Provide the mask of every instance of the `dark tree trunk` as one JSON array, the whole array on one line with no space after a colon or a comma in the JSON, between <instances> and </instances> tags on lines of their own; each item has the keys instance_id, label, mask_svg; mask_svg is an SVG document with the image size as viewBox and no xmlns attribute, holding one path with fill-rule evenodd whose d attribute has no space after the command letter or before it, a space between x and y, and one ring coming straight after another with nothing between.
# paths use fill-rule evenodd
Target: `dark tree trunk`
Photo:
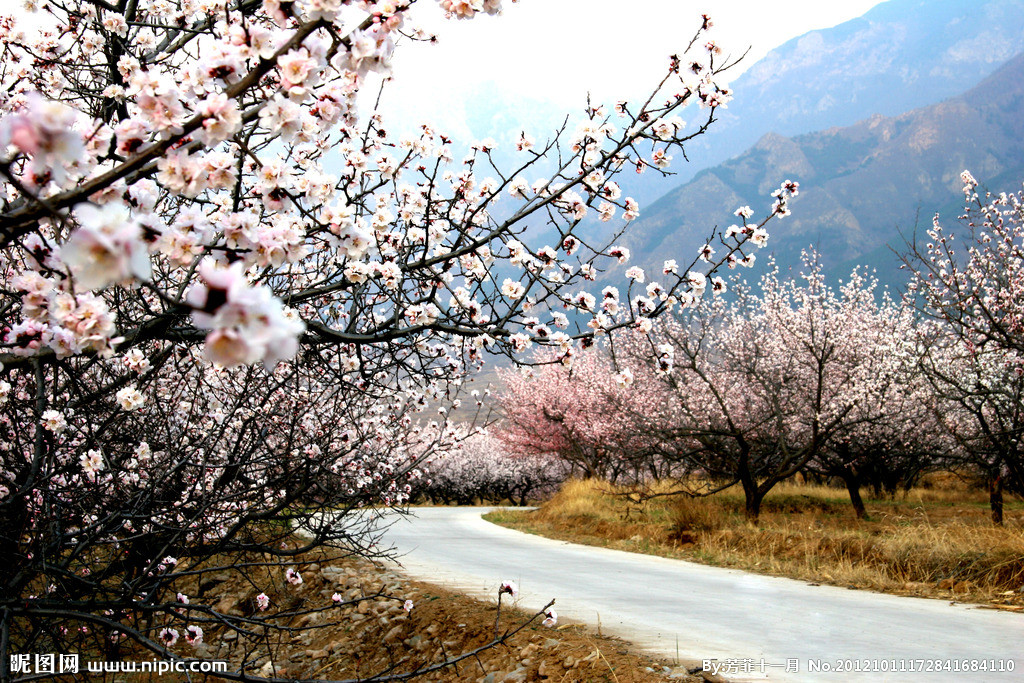
<instances>
[{"instance_id":1,"label":"dark tree trunk","mask_svg":"<svg viewBox=\"0 0 1024 683\"><path fill-rule=\"evenodd\" d=\"M764 494L760 489L748 466L749 458L749 448L742 448L740 457L739 478L744 491L745 503L745 514L747 521L754 525L758 525L761 504Z\"/></svg>"},{"instance_id":2,"label":"dark tree trunk","mask_svg":"<svg viewBox=\"0 0 1024 683\"><path fill-rule=\"evenodd\" d=\"M989 488L991 515L992 520L995 525L1003 525L1003 490L1002 477L997 474L994 478L990 478L989 483Z\"/></svg>"},{"instance_id":3,"label":"dark tree trunk","mask_svg":"<svg viewBox=\"0 0 1024 683\"><path fill-rule=\"evenodd\" d=\"M756 526L759 522L760 509L764 494L760 492L758 487L755 482L751 481L744 480L743 484L745 500L745 514L747 521Z\"/></svg>"},{"instance_id":4,"label":"dark tree trunk","mask_svg":"<svg viewBox=\"0 0 1024 683\"><path fill-rule=\"evenodd\" d=\"M859 477L853 472L847 470L840 474L846 485L850 498L851 503L855 511L857 519L866 519L866 510L860 492L860 484Z\"/></svg>"},{"instance_id":5,"label":"dark tree trunk","mask_svg":"<svg viewBox=\"0 0 1024 683\"><path fill-rule=\"evenodd\" d=\"M759 522L759 517L762 498L755 489L751 496L748 492L746 496L745 505L745 513L747 521L756 526Z\"/></svg>"}]
</instances>

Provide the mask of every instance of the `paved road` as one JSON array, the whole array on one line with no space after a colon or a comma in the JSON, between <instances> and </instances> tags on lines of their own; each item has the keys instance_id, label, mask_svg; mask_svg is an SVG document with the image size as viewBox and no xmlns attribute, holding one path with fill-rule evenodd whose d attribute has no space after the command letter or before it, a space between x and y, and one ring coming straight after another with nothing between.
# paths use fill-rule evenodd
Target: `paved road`
<instances>
[{"instance_id":1,"label":"paved road","mask_svg":"<svg viewBox=\"0 0 1024 683\"><path fill-rule=\"evenodd\" d=\"M414 517L397 519L384 537L402 553L401 562L410 575L480 597L493 596L502 579L518 581L521 607L537 609L554 597L559 616L601 627L605 632L625 638L653 652L682 660L749 658L767 664L766 674L727 675L730 680L869 681L1024 681L1024 614L986 610L934 600L901 597L823 586L673 560L543 539L490 524L480 519L486 508L415 508ZM811 659L834 665L846 663L872 667L920 666L923 660L951 660L1013 661L1014 672L945 673L810 672ZM800 673L786 672L785 664L796 658Z\"/></svg>"}]
</instances>

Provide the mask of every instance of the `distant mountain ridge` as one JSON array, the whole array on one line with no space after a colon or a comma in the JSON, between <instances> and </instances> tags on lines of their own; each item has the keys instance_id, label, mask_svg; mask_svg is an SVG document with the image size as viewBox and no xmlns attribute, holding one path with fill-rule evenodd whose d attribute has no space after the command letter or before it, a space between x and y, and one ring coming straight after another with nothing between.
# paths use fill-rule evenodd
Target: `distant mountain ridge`
<instances>
[{"instance_id":1,"label":"distant mountain ridge","mask_svg":"<svg viewBox=\"0 0 1024 683\"><path fill-rule=\"evenodd\" d=\"M708 168L646 209L625 242L632 250L634 262L659 272L664 255L687 256L703 245L712 222L728 221L732 209L748 204L759 214L769 206L769 192L787 177L802 183L800 194L791 202L792 216L771 223L768 251L776 253L782 267L798 264L800 251L813 244L822 255L825 267L843 277L856 262L891 269L895 260L886 245L901 243L896 228L911 231L918 213L926 224L934 212L943 209L948 223L954 222L961 202L959 173L966 168L992 189L1019 189L1024 175L1024 57L1022 53L963 95L894 117L876 115L849 126L791 137L769 132L744 154L716 167Z\"/></svg>"},{"instance_id":2,"label":"distant mountain ridge","mask_svg":"<svg viewBox=\"0 0 1024 683\"><path fill-rule=\"evenodd\" d=\"M862 16L827 29L811 31L772 50L732 83L737 98L718 114L718 123L686 149L690 162L672 169L679 175L665 180L652 177L634 193L643 201L653 200L693 177L696 173L744 151L768 132L791 136L835 126L847 126L876 114L893 116L952 97L967 90L1024 49L1024 0L890 0L874 7Z\"/></svg>"}]
</instances>

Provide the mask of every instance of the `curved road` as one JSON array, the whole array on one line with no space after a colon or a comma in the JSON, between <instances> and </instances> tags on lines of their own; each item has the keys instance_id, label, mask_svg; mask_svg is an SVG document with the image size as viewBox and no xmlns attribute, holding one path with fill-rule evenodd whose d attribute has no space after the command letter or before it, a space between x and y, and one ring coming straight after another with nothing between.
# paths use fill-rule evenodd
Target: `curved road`
<instances>
[{"instance_id":1,"label":"curved road","mask_svg":"<svg viewBox=\"0 0 1024 683\"><path fill-rule=\"evenodd\" d=\"M1024 682L1024 614L988 610L937 600L902 597L838 588L667 559L561 542L509 530L483 521L480 515L494 508L414 508L411 516L396 519L383 538L397 548L403 568L413 577L448 586L478 597L493 597L501 580L516 580L520 590L519 606L537 610L554 597L559 616L591 624L660 655L692 662L708 658L753 660L754 673L723 673L728 680L871 681L1007 680ZM956 665L951 660L986 660L989 672L908 673L911 667ZM875 670L826 673L825 665L846 666L851 664ZM896 673L880 673L880 669L896 667ZM816 659L820 670L811 669Z\"/></svg>"}]
</instances>

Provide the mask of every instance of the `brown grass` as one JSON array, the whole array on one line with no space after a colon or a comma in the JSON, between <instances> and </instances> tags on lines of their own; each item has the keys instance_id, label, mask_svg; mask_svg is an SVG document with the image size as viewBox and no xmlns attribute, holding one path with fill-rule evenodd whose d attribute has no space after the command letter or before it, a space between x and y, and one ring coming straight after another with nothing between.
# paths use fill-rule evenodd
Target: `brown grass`
<instances>
[{"instance_id":1,"label":"brown grass","mask_svg":"<svg viewBox=\"0 0 1024 683\"><path fill-rule=\"evenodd\" d=\"M785 482L772 491L764 501L758 527L744 520L742 493L734 488L706 498L660 497L637 503L623 495L628 491L597 481L571 481L549 502L533 513L498 512L488 517L497 523L556 538L638 552L661 555L825 583L895 593L990 603L1001 608L1024 608L1024 504L1016 499L1007 500L1004 528L991 525L985 492L972 491L959 482L941 479L891 499L864 499L871 519L857 520L844 490ZM654 488L669 491L666 484Z\"/></svg>"}]
</instances>

